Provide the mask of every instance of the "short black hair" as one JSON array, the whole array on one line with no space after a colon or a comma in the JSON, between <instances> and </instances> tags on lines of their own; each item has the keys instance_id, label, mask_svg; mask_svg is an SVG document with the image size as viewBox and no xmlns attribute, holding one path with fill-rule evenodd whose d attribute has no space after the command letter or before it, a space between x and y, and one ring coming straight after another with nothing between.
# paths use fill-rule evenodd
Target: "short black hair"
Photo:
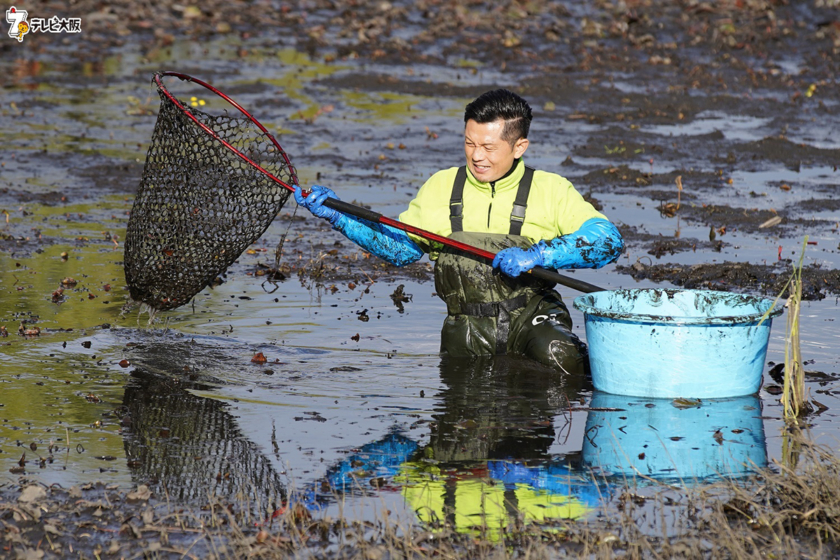
<instances>
[{"instance_id":1,"label":"short black hair","mask_svg":"<svg viewBox=\"0 0 840 560\"><path fill-rule=\"evenodd\" d=\"M497 89L484 93L466 106L464 117L465 125L470 119L480 123L494 122L499 119L505 120L505 125L501 137L512 145L520 138L527 138L532 118L531 107L522 97L506 89Z\"/></svg>"}]
</instances>

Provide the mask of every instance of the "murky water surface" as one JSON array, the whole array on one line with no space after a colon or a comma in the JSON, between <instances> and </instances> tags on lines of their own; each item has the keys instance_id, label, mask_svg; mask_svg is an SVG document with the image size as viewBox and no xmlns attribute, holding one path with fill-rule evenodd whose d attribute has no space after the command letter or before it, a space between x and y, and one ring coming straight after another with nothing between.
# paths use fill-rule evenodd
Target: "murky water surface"
<instances>
[{"instance_id":1,"label":"murky water surface","mask_svg":"<svg viewBox=\"0 0 840 560\"><path fill-rule=\"evenodd\" d=\"M673 404L594 392L588 380L572 379L521 361L443 362L437 353L444 310L431 282L400 281L412 298L400 311L390 297L397 283L388 280L330 287L293 279L271 286L246 272L267 261L287 223L276 223L255 247L269 251L243 256L223 284L149 328L136 314L119 317L125 298L121 239L158 104L149 80L155 70L172 68L194 74L225 90L275 132L297 166L303 183L331 184L345 200L356 200L392 217L398 214L423 180L440 167L460 164L460 117L463 106L482 85L511 85L512 76L468 62L451 68L387 67L350 62L325 64L293 51L272 52L250 44L247 59L237 55L237 39L224 39L199 47L182 43L141 53L126 46L96 65L63 60L0 61L4 87L0 142L4 145L1 187L32 194L7 210L6 235L60 239L27 255L4 254L0 262L0 322L10 334L0 340L0 464L6 480L20 476L68 486L95 479L120 484L148 483L180 500L200 500L209 494L236 495L270 509L292 496L312 508L371 518L384 508L409 521L435 522L448 519L465 530L483 522L496 527L511 513L503 505L513 503L530 520L589 515L605 494L652 479L686 483L749 473L744 465L769 466L780 457L781 408L768 392L680 409ZM795 170L769 163L727 170L732 186L722 198L699 193L685 204L722 203L752 209L782 208L837 188L840 176L831 165L806 164ZM808 389L828 409L813 418L812 437L837 448L838 368L837 299L804 303L801 331L806 368L814 371ZM571 149L599 131L598 125L557 120L542 112L534 122L531 163L576 178L611 164L608 157L575 157L575 167L560 169ZM593 192L611 219L656 236L705 239L709 226L662 216L659 200L642 191ZM690 123L642 126L640 132L667 143L722 130L725 141L753 142L775 133L775 120L716 111L698 114ZM722 252L691 251L671 256L672 262L776 261L780 246L788 259L797 255L802 239L766 229L756 233L729 231ZM464 97L390 91L387 87L341 86L341 80L385 74L410 82L448 83L463 88ZM813 230L806 260L837 268L836 230ZM791 123L798 141L836 149L828 122ZM683 164L642 153L626 162L629 168L661 175L680 170ZM645 287L609 268L574 275L604 288ZM774 324L767 360L784 361L784 316ZM713 174L719 167L704 154L691 155L698 169ZM222 105L201 92L184 87L183 96L199 95L213 111ZM652 258L632 248L621 263ZM583 317L572 309L576 331L583 338ZM19 329L41 328L40 335L19 336ZM840 220L835 207L819 214ZM20 229L23 216L38 228ZM608 86L631 92L640 85ZM567 303L578 294L562 288Z\"/></svg>"}]
</instances>

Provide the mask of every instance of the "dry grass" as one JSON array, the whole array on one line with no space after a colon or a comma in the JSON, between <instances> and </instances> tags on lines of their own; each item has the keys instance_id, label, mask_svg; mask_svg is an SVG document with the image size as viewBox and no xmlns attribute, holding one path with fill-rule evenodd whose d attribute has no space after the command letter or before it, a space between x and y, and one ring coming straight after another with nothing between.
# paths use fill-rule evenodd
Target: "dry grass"
<instances>
[{"instance_id":1,"label":"dry grass","mask_svg":"<svg viewBox=\"0 0 840 560\"><path fill-rule=\"evenodd\" d=\"M661 485L614 492L597 515L586 521L563 521L542 525L514 522L506 529L501 542L492 542L479 536L459 534L446 526L436 527L434 532L414 527L398 527L385 518L375 523L296 519L285 517L270 532L271 536L259 545L240 546L235 553L265 558L296 557L336 558L502 558L539 559L568 557L609 558L819 558L830 557L840 552L840 461L830 452L812 445L796 434L802 458L799 470L780 465L779 472L764 471L748 481L730 481L687 489Z\"/></svg>"},{"instance_id":2,"label":"dry grass","mask_svg":"<svg viewBox=\"0 0 840 560\"><path fill-rule=\"evenodd\" d=\"M566 557L615 558L826 558L840 553L840 461L830 452L800 440L801 459L796 469L781 466L778 472L765 471L746 482L731 481L690 489L665 486L649 486L613 492L596 516L587 521L560 521L542 525L512 522L497 542L474 534L460 534L445 526L430 528L397 525L386 514L374 521L314 518L303 508L290 508L271 521L257 524L249 515L237 514L230 506L214 501L204 508L192 510L164 504L129 504L111 496L104 502L85 500L69 512L66 496L48 489L44 502L35 504L6 500L0 503L0 524L5 530L5 552L11 557L30 557L42 550L45 558L61 558L68 554L83 557L205 558L220 559L257 558L362 558L372 560L391 558L509 558L536 559Z\"/></svg>"},{"instance_id":3,"label":"dry grass","mask_svg":"<svg viewBox=\"0 0 840 560\"><path fill-rule=\"evenodd\" d=\"M283 546L279 548L268 538L260 548L250 548L250 553L271 559L291 555L324 558L509 558L536 559L564 557L623 558L824 558L840 553L840 461L828 450L814 446L796 432L789 435L796 440L800 456L799 467L779 466L777 473L766 469L747 481L725 481L713 485L688 488L655 485L613 492L596 516L587 521L561 521L543 525L526 525L521 520L510 524L499 543L473 535L458 534L446 526L436 527L434 532L414 527L397 527L384 518L375 523L311 520L301 523L300 518L284 517L276 528Z\"/></svg>"},{"instance_id":4,"label":"dry grass","mask_svg":"<svg viewBox=\"0 0 840 560\"><path fill-rule=\"evenodd\" d=\"M463 535L445 524L432 527L399 524L389 517L383 506L380 518L364 521L313 515L301 506L289 508L273 519L256 519L250 509L212 500L203 508L187 508L141 496L142 490L127 493L100 486L79 491L27 486L28 490L0 489L0 527L3 531L2 557L39 558L203 558L224 560L246 558L357 558L371 560L391 558L438 559L487 558L545 559L550 558L827 558L840 554L840 461L831 451L815 446L794 429L789 432L799 453L793 466L780 465L776 470L766 470L745 481L726 481L704 486L674 487L639 480L639 487L614 487L597 513L584 521L560 520L542 524L527 524L515 518L500 536L490 538L478 531Z\"/></svg>"}]
</instances>

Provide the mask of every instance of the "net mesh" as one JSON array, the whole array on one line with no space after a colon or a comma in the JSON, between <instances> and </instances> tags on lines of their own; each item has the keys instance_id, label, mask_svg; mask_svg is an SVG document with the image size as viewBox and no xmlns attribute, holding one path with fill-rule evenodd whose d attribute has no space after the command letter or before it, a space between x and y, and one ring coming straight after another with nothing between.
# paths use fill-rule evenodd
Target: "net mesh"
<instances>
[{"instance_id":1,"label":"net mesh","mask_svg":"<svg viewBox=\"0 0 840 560\"><path fill-rule=\"evenodd\" d=\"M191 107L181 100L182 110L158 87L161 103L143 173L126 232L124 267L131 298L147 305L154 311L170 310L185 304L226 270L243 251L263 234L289 197L291 192L249 164L190 119L184 111L188 111L223 139L274 176L291 185L297 184L296 172L281 149L248 118L241 114L214 116Z\"/></svg>"}]
</instances>

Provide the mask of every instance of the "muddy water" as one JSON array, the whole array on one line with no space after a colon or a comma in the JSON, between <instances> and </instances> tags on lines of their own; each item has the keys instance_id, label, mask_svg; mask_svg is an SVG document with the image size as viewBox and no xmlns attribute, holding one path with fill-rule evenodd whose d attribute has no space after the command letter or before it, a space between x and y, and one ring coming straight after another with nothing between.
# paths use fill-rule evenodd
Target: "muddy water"
<instances>
[{"instance_id":1,"label":"muddy water","mask_svg":"<svg viewBox=\"0 0 840 560\"><path fill-rule=\"evenodd\" d=\"M446 362L437 356L443 311L431 281L392 276L369 266L335 279L290 278L273 286L253 274L259 264L271 264L277 238L291 227L285 262L302 262L334 247L341 239L318 225L283 216L229 272L223 284L148 328L145 317L119 315L125 300L121 241L158 104L148 81L155 70L175 68L211 82L251 110L278 138L297 166L302 183L330 184L340 195L392 216L399 214L422 181L438 168L460 164L460 114L465 103L489 86L516 86L517 77L473 61L441 66L382 66L362 61L323 62L290 49L273 50L252 41L243 59L239 38L221 38L199 46L181 41L167 48L119 47L97 64L76 62L57 53L2 60L4 96L0 136L4 148L0 199L7 212L0 263L0 321L10 335L0 339L4 385L0 402L0 463L5 481L27 479L69 486L94 479L127 486L141 482L184 502L199 502L212 493L271 510L291 497L314 509L373 519L384 508L409 522L449 520L466 530L481 521L497 527L510 515L501 504L514 503L527 518L585 517L635 473L672 482L746 475L742 464L770 465L781 456L781 409L772 393L712 402L691 409L598 393L588 383L517 361ZM783 157L722 163L721 156L779 133L780 123L770 110L740 100L730 112L700 98L694 118L616 129L614 125L566 116L608 108L616 96L658 95L641 80L627 76L626 82L571 86L571 106L535 86L530 164L563 173L601 204L605 213L633 233L619 265L664 260L680 264L737 261L766 264L797 257L804 233L812 236L805 262L836 269L837 173L829 158L836 150L837 113L820 120L787 111L781 118L791 140L814 148L811 160L790 166ZM811 419L813 438L836 448L837 299L805 302L801 330L812 396L828 409ZM577 271L574 276L606 288L654 286L617 273L614 264L600 271ZM786 225L764 229L730 216L783 213ZM768 361L784 360L784 315L774 326ZM689 250L650 255L651 240L688 240ZM672 217L661 210L678 199L672 177L683 174L682 213ZM726 222L702 220L701 211L710 204L731 208ZM176 91L185 99L195 96L210 111L222 108L211 96L185 87ZM365 258L344 243L332 258L341 265ZM411 297L401 310L390 297L400 283ZM582 317L572 309L576 331L583 338ZM40 335L18 335L18 328L40 329ZM707 240L713 226L719 246ZM560 289L567 302L577 294Z\"/></svg>"}]
</instances>

